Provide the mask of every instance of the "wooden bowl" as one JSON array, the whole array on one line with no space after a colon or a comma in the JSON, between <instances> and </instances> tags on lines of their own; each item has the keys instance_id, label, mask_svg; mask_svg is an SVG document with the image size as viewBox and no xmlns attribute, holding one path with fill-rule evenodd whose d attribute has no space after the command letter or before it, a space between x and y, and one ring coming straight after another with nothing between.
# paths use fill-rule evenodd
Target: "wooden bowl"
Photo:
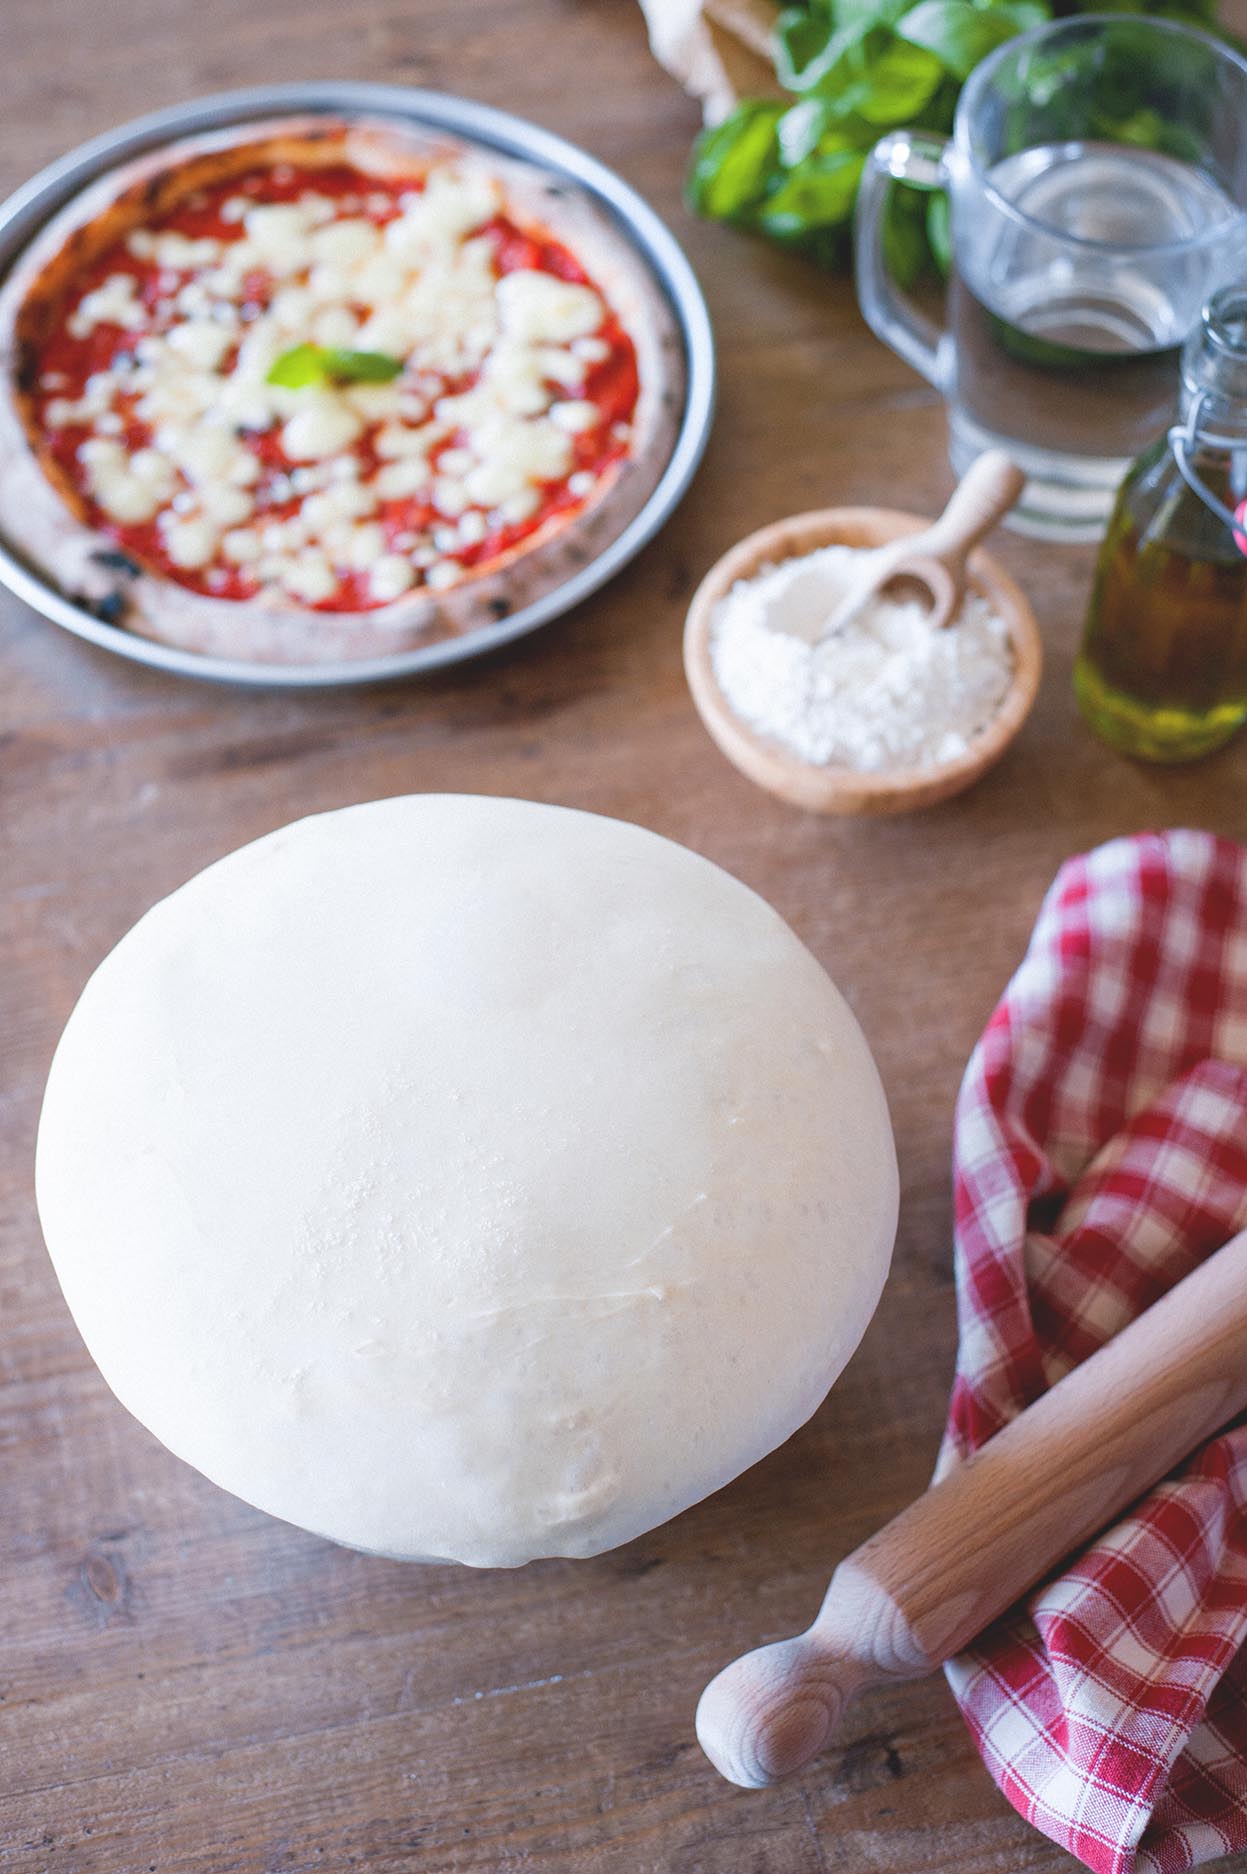
<instances>
[{"instance_id":1,"label":"wooden bowl","mask_svg":"<svg viewBox=\"0 0 1247 1874\"><path fill-rule=\"evenodd\" d=\"M1023 724L1034 703L1042 670L1042 643L1031 608L1012 578L980 550L969 561L969 587L986 598L1007 624L1014 655L1014 677L997 713L961 756L939 765L868 772L808 762L753 728L734 713L718 685L709 651L712 610L736 582L785 560L835 543L866 549L929 526L927 519L879 507L845 507L815 511L787 518L749 535L715 563L698 588L688 610L684 636L684 663L689 688L704 725L722 752L755 783L790 803L814 812L844 814L887 814L932 805L968 788L998 761Z\"/></svg>"}]
</instances>

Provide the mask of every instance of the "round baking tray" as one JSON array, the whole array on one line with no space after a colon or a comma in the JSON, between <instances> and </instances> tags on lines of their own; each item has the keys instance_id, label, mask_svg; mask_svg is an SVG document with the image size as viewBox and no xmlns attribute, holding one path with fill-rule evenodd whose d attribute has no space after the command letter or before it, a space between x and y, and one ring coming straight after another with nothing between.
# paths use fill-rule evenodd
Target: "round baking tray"
<instances>
[{"instance_id":1,"label":"round baking tray","mask_svg":"<svg viewBox=\"0 0 1247 1874\"><path fill-rule=\"evenodd\" d=\"M96 619L24 562L14 545L0 537L0 582L53 623L108 650L146 665L201 679L256 686L308 689L390 681L488 653L554 619L598 589L638 553L667 520L688 487L705 447L715 407L714 337L698 281L674 237L645 201L608 167L554 134L497 109L451 95L403 86L327 82L265 86L218 94L144 116L86 143L43 170L0 206L0 279L39 228L85 185L125 161L174 138L289 112L389 116L442 130L574 179L606 208L650 267L676 313L684 339L687 381L681 425L663 475L643 508L605 549L557 588L495 625L388 657L320 665L275 665L204 656L153 642Z\"/></svg>"}]
</instances>

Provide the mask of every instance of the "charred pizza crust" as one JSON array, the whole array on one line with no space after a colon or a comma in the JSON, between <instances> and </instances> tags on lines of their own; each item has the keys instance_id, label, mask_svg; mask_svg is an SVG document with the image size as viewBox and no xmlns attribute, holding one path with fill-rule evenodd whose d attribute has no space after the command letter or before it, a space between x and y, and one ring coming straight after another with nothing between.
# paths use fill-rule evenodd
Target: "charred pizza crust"
<instances>
[{"instance_id":1,"label":"charred pizza crust","mask_svg":"<svg viewBox=\"0 0 1247 1874\"><path fill-rule=\"evenodd\" d=\"M196 653L256 663L297 664L375 659L488 628L557 588L610 544L643 507L665 469L680 422L685 386L684 350L676 316L644 260L589 194L564 178L395 120L343 120L301 116L254 123L175 142L124 166L83 192L38 234L0 289L0 528L15 548L63 593L134 633ZM317 610L290 600L220 598L195 591L128 558L90 517L79 491L51 456L37 419L32 361L84 270L109 248L203 189L265 165L311 170L341 163L377 179L423 181L434 165L449 162L464 175L478 170L501 185L509 213L519 224L546 230L575 255L634 344L639 384L628 451L573 513L555 513L524 539L443 591L420 586L388 604L355 612Z\"/></svg>"}]
</instances>

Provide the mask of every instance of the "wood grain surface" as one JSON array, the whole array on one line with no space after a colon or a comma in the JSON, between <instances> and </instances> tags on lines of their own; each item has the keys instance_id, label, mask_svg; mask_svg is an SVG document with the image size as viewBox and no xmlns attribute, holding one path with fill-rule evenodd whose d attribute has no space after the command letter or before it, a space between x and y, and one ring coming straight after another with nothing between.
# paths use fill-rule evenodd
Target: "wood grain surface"
<instances>
[{"instance_id":1,"label":"wood grain surface","mask_svg":"<svg viewBox=\"0 0 1247 1874\"><path fill-rule=\"evenodd\" d=\"M678 188L695 112L651 62L632 0L5 0L6 108L0 115L0 184L8 188L72 144L140 110L232 84L319 76L403 80L454 89L533 117L610 161L668 217L705 283L722 350L721 410L706 465L675 521L608 591L523 646L430 682L366 694L283 699L165 680L85 647L7 599L0 607L0 1042L3 1046L0 1259L0 1866L17 1874L467 1874L1052 1874L1075 1865L1016 1818L981 1769L941 1680L886 1690L853 1708L844 1748L777 1790L741 1793L718 1780L693 1743L692 1712L702 1684L734 1653L807 1624L834 1562L924 1487L937 1447L954 1347L948 1172L952 1100L967 1053L1022 950L1043 891L1065 855L1119 832L1179 822L1246 834L1247 744L1184 772L1135 768L1100 749L1077 719L1068 681L1090 556L1006 538L999 556L1034 599L1049 660L1037 710L1003 763L974 792L914 820L832 821L802 815L759 793L729 766L698 725L680 670L683 607L700 574L736 537L790 511L852 501L934 511L950 490L937 399L863 330L848 285L686 215ZM419 788L529 795L635 819L708 854L767 895L827 965L864 1022L889 1090L903 1171L902 1220L894 1276L862 1350L810 1427L728 1490L628 1548L590 1563L545 1563L511 1574L399 1566L339 1550L238 1504L170 1457L109 1396L75 1333L42 1250L31 1195L31 1156L42 1080L60 1027L92 966L151 901L227 850L301 813Z\"/></svg>"}]
</instances>

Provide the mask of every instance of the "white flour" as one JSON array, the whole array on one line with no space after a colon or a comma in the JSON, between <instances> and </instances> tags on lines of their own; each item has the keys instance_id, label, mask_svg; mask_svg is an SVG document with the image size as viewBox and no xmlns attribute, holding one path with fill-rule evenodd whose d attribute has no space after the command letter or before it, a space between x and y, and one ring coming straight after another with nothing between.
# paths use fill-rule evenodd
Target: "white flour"
<instances>
[{"instance_id":1,"label":"white flour","mask_svg":"<svg viewBox=\"0 0 1247 1874\"><path fill-rule=\"evenodd\" d=\"M711 624L711 658L723 694L741 719L811 763L870 771L940 765L960 755L998 710L1012 679L1013 657L1005 624L981 595L969 593L950 628L932 631L922 601L875 598L831 640L816 641L862 556L858 549L834 546L792 559L736 584L715 609Z\"/></svg>"}]
</instances>

